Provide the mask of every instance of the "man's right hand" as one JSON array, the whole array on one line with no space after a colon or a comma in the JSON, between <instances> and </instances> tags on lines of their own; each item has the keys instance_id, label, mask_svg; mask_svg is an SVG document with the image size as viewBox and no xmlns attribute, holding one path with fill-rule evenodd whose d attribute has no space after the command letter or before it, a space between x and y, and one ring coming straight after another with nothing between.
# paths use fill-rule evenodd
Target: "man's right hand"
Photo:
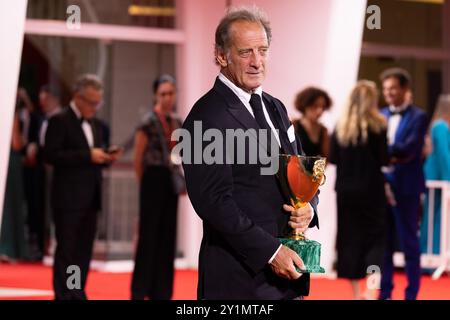
<instances>
[{"instance_id":1,"label":"man's right hand","mask_svg":"<svg viewBox=\"0 0 450 320\"><path fill-rule=\"evenodd\" d=\"M273 260L270 264L272 271L279 276L291 280L295 280L301 277L303 274L296 271L295 266L296 266L300 269L305 269L304 263L297 253L289 248L283 245Z\"/></svg>"},{"instance_id":2,"label":"man's right hand","mask_svg":"<svg viewBox=\"0 0 450 320\"><path fill-rule=\"evenodd\" d=\"M111 161L111 156L103 151L101 148L94 148L92 149L91 150L91 161L96 164L104 164Z\"/></svg>"}]
</instances>

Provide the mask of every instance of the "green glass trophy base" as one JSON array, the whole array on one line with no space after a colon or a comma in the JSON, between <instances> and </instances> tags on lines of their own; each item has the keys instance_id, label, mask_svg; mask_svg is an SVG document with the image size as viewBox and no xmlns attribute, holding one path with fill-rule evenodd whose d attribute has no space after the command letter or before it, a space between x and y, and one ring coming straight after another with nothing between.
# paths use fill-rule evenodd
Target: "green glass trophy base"
<instances>
[{"instance_id":1,"label":"green glass trophy base","mask_svg":"<svg viewBox=\"0 0 450 320\"><path fill-rule=\"evenodd\" d=\"M301 240L297 240L286 238L279 238L280 242L294 251L300 256L304 263L306 270L301 270L297 267L296 270L301 273L325 273L324 268L320 266L321 244L316 241L307 239Z\"/></svg>"}]
</instances>

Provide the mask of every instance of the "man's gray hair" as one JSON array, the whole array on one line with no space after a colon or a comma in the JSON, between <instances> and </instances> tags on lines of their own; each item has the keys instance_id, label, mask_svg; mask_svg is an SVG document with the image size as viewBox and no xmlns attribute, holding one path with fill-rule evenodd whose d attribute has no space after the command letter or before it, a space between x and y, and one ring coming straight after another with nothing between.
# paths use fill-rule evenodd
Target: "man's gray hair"
<instances>
[{"instance_id":1,"label":"man's gray hair","mask_svg":"<svg viewBox=\"0 0 450 320\"><path fill-rule=\"evenodd\" d=\"M94 88L94 89L99 91L103 90L103 85L101 79L97 76L93 74L85 74L81 76L80 76L75 83L73 90L73 93L77 93L85 90L85 88L90 87Z\"/></svg>"},{"instance_id":2,"label":"man's gray hair","mask_svg":"<svg viewBox=\"0 0 450 320\"><path fill-rule=\"evenodd\" d=\"M225 15L220 22L216 30L215 37L215 49L226 53L230 46L231 35L230 34L230 28L233 23L237 21L243 21L259 23L262 25L266 33L269 46L272 38L272 33L269 20L268 19L266 13L254 5L249 7L248 6L240 7L230 7Z\"/></svg>"}]
</instances>

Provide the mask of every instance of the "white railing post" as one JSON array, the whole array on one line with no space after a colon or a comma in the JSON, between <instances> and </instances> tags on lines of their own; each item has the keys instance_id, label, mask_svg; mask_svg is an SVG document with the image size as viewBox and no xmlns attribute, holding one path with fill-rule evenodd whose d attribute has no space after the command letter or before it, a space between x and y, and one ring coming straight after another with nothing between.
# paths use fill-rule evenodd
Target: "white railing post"
<instances>
[{"instance_id":1,"label":"white railing post","mask_svg":"<svg viewBox=\"0 0 450 320\"><path fill-rule=\"evenodd\" d=\"M436 256L438 260L432 260L437 262L437 264L433 263L430 265L422 265L422 267L428 267L437 268L432 275L432 279L435 280L439 279L443 272L448 271L450 253L449 255L448 235L449 231L448 220L449 208L448 203L450 199L450 193L449 182L445 181L427 181L427 187L429 191L428 211L429 215L428 220L429 224L428 228L427 255ZM440 230L440 249L438 254L433 254L432 250L433 248L434 219L435 195L436 189L441 189L441 212L440 223L441 221Z\"/></svg>"}]
</instances>

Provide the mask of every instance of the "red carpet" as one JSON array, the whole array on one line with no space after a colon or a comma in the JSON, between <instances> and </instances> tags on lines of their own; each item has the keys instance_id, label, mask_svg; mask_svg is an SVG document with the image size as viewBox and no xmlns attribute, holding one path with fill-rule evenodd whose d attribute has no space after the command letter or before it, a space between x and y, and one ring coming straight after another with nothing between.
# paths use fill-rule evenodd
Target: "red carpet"
<instances>
[{"instance_id":1,"label":"red carpet","mask_svg":"<svg viewBox=\"0 0 450 320\"><path fill-rule=\"evenodd\" d=\"M0 264L0 288L21 288L45 290L52 290L51 283L51 268L43 266L39 264L20 264L14 265ZM96 299L108 300L113 299L124 300L129 299L129 290L131 277L131 273L101 273L92 271L89 276L87 288L87 293L90 299L98 300ZM348 282L344 280L312 279L311 290L308 300L323 300L336 299L345 300L352 299L351 288ZM422 276L422 284L419 299L430 300L428 299L450 300L450 278L445 275L435 282L428 276ZM197 272L194 270L177 270L175 276L174 299L196 299L196 292ZM406 286L406 277L402 274L396 274L395 278L396 288L393 294L394 299L403 299L403 291ZM40 296L38 297L20 297L19 299L52 299L54 296ZM16 299L18 298L5 298L8 299Z\"/></svg>"}]
</instances>

